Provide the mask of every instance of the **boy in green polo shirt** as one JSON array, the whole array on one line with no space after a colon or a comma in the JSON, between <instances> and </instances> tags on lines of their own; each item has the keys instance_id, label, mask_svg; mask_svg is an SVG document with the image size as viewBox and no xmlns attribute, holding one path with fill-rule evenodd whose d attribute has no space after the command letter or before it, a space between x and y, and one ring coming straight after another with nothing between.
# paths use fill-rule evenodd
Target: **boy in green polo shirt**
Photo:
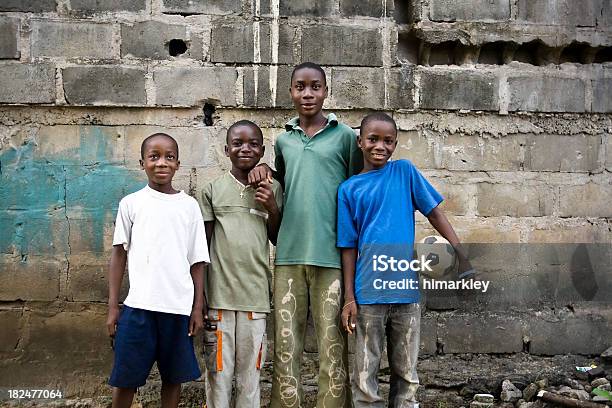
<instances>
[{"instance_id":1,"label":"boy in green polo shirt","mask_svg":"<svg viewBox=\"0 0 612 408\"><path fill-rule=\"evenodd\" d=\"M341 182L362 169L363 158L356 142L356 134L350 127L338 122L334 114L323 116L322 107L327 94L326 75L319 65L307 62L294 67L291 79L290 94L299 116L286 123L285 130L277 139L275 145L275 178L284 183L285 193L283 213L276 254L274 281L274 314L275 324L274 369L271 402L271 408L304 406L300 375L300 369L309 303L315 325L319 355L319 385L317 407L349 407L351 402L348 371L346 337L340 326L340 315L343 302L343 290L340 253L336 246L337 189ZM259 165L249 175L249 182L258 183L273 173L267 165Z\"/></svg>"},{"instance_id":2,"label":"boy in green polo shirt","mask_svg":"<svg viewBox=\"0 0 612 408\"><path fill-rule=\"evenodd\" d=\"M242 120L228 128L225 152L232 163L232 170L207 184L202 193L202 210L212 260L206 278L205 291L209 307L204 336L207 374L206 379L207 408L229 407L232 394L232 380L236 380L235 401L236 407L260 407L260 370L265 360L266 342L265 338L266 314L270 312L269 281L269 239L275 244L280 224L283 193L279 183L272 180L262 180L254 189L247 181L247 176L264 154L262 130L253 122Z\"/></svg>"}]
</instances>

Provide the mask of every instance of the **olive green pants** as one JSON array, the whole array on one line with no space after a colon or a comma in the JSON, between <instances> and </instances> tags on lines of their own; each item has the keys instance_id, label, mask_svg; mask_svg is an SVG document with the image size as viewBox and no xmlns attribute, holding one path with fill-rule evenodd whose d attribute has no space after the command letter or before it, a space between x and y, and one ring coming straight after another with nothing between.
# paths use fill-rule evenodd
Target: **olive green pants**
<instances>
[{"instance_id":1,"label":"olive green pants","mask_svg":"<svg viewBox=\"0 0 612 408\"><path fill-rule=\"evenodd\" d=\"M342 274L340 269L319 267L307 265L276 266L274 278L274 368L271 401L271 408L290 407L303 407L304 401L300 372L309 303L316 331L307 335L316 335L319 354L319 366L317 407L335 408L350 407L351 403L348 369L347 344L346 334L340 324L340 317L343 301L343 291Z\"/></svg>"}]
</instances>

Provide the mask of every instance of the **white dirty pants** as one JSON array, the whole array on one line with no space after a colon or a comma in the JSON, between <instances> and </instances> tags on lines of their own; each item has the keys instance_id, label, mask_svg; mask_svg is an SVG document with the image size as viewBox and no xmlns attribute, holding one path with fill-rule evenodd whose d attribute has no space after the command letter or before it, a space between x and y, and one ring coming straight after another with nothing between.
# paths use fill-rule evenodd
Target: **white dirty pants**
<instances>
[{"instance_id":1,"label":"white dirty pants","mask_svg":"<svg viewBox=\"0 0 612 408\"><path fill-rule=\"evenodd\" d=\"M229 408L232 398L232 383L235 377L235 408L260 408L260 370L265 362L266 346L266 313L249 312L209 309L208 314L210 322L217 325L216 331L204 330L204 347L206 371L206 408Z\"/></svg>"}]
</instances>

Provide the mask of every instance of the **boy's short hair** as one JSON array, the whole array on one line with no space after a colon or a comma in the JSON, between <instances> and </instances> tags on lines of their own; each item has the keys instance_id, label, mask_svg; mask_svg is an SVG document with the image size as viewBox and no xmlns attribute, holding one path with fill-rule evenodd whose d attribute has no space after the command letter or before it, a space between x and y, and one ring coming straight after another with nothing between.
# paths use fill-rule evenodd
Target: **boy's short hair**
<instances>
[{"instance_id":1,"label":"boy's short hair","mask_svg":"<svg viewBox=\"0 0 612 408\"><path fill-rule=\"evenodd\" d=\"M364 117L361 122L360 127L360 134L367 124L374 121L381 121L386 122L392 124L396 135L397 135L397 127L396 123L392 117L387 114L383 112L373 112Z\"/></svg>"},{"instance_id":2,"label":"boy's short hair","mask_svg":"<svg viewBox=\"0 0 612 408\"><path fill-rule=\"evenodd\" d=\"M319 71L323 77L324 83L327 84L326 76L325 72L321 66L315 63L311 62L304 62L300 64L296 66L295 66L292 72L290 82L292 82L295 74L298 70L305 69L313 69Z\"/></svg>"},{"instance_id":3,"label":"boy's short hair","mask_svg":"<svg viewBox=\"0 0 612 408\"><path fill-rule=\"evenodd\" d=\"M171 136L165 133L159 132L151 135L144 139L141 145L141 159L144 159L144 154L147 143L153 138L158 136L165 137L171 140L174 144L176 148L177 160L179 156L179 149L177 141Z\"/></svg>"},{"instance_id":4,"label":"boy's short hair","mask_svg":"<svg viewBox=\"0 0 612 408\"><path fill-rule=\"evenodd\" d=\"M239 120L230 126L227 131L226 138L226 143L229 143L229 136L232 130L237 127L242 126L248 126L254 129L259 136L260 136L262 144L263 144L263 133L261 129L258 125L251 121L247 120Z\"/></svg>"}]
</instances>

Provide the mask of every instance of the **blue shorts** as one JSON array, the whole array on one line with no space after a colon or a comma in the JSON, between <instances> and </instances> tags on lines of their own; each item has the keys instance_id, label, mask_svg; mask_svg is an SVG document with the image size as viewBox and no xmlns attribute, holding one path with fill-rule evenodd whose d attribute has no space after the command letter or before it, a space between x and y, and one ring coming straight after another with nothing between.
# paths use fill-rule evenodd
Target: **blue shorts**
<instances>
[{"instance_id":1,"label":"blue shorts","mask_svg":"<svg viewBox=\"0 0 612 408\"><path fill-rule=\"evenodd\" d=\"M124 305L117 326L117 331L115 337L115 349L113 369L108 383L113 387L126 388L136 388L144 385L154 362L157 362L162 381L171 384L179 384L197 379L201 375L193 346L193 338L188 336L189 316L158 312L132 308Z\"/></svg>"}]
</instances>

